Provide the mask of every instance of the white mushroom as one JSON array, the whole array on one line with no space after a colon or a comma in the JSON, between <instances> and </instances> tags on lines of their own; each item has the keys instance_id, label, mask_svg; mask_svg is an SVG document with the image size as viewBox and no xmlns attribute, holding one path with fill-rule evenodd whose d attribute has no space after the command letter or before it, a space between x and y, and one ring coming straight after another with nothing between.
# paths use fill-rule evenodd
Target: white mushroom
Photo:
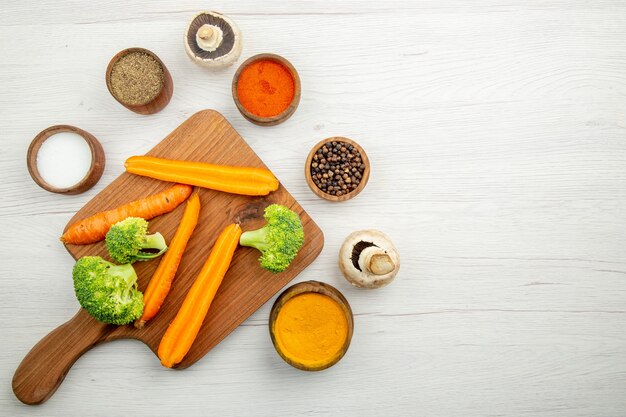
<instances>
[{"instance_id":1,"label":"white mushroom","mask_svg":"<svg viewBox=\"0 0 626 417\"><path fill-rule=\"evenodd\" d=\"M228 17L216 12L205 12L200 13L194 17L188 26L185 35L185 49L190 58L199 65L212 68L221 68L226 67L232 64L237 60L241 53L242 47L242 36L236 24Z\"/></svg>"},{"instance_id":2,"label":"white mushroom","mask_svg":"<svg viewBox=\"0 0 626 417\"><path fill-rule=\"evenodd\" d=\"M388 236L378 230L362 230L351 233L345 240L340 250L339 257L339 266L346 279L355 286L365 288L377 288L388 284L395 278L400 266L400 260L398 252Z\"/></svg>"}]
</instances>

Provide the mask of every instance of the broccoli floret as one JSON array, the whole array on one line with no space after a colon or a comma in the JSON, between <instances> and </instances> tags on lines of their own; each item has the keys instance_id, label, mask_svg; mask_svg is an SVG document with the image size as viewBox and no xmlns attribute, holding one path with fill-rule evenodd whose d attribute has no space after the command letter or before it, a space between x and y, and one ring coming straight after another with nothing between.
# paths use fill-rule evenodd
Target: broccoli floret
<instances>
[{"instance_id":1,"label":"broccoli floret","mask_svg":"<svg viewBox=\"0 0 626 417\"><path fill-rule=\"evenodd\" d=\"M121 264L132 263L139 260L149 260L159 256L167 250L167 246L164 238L159 232L148 236L148 223L145 219L136 217L129 217L113 225L108 232L105 239L107 248L112 259ZM159 251L152 253L141 251L145 249L153 249Z\"/></svg>"},{"instance_id":2,"label":"broccoli floret","mask_svg":"<svg viewBox=\"0 0 626 417\"><path fill-rule=\"evenodd\" d=\"M143 295L137 288L137 275L131 264L115 265L97 256L86 256L79 259L73 267L73 279L75 292L80 305L88 311L93 317L102 322L120 325L129 323L137 319L142 315L144 306Z\"/></svg>"},{"instance_id":3,"label":"broccoli floret","mask_svg":"<svg viewBox=\"0 0 626 417\"><path fill-rule=\"evenodd\" d=\"M272 204L265 209L264 216L268 223L262 228L257 230L244 232L240 238L240 245L252 247L258 249L262 254L259 260L262 267L274 273L282 272L287 268L296 256L304 241L304 233L301 221L297 213L284 206L276 204Z\"/></svg>"}]
</instances>

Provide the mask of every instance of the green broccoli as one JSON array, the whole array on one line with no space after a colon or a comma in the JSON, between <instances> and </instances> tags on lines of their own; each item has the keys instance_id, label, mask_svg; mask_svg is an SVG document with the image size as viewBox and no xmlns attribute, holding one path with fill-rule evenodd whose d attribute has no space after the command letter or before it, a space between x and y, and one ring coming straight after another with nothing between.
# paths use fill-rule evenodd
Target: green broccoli
<instances>
[{"instance_id":1,"label":"green broccoli","mask_svg":"<svg viewBox=\"0 0 626 417\"><path fill-rule=\"evenodd\" d=\"M164 253L167 249L167 245L163 236L159 232L148 236L148 223L145 219L136 217L129 217L113 225L108 232L105 239L107 248L112 259L121 264L132 263L138 260L149 260L157 257ZM144 249L154 249L159 252L152 253L141 251Z\"/></svg>"},{"instance_id":2,"label":"green broccoli","mask_svg":"<svg viewBox=\"0 0 626 417\"><path fill-rule=\"evenodd\" d=\"M268 223L262 228L257 230L244 232L240 238L240 245L252 247L258 249L262 254L259 260L262 267L274 273L282 272L287 268L296 256L304 241L304 233L301 221L297 213L284 206L276 204L272 204L265 209L264 216Z\"/></svg>"},{"instance_id":3,"label":"green broccoli","mask_svg":"<svg viewBox=\"0 0 626 417\"><path fill-rule=\"evenodd\" d=\"M75 264L72 272L75 292L80 305L88 311L93 317L102 322L120 325L129 323L137 319L142 315L144 306L143 295L137 288L137 275L131 264L115 265L97 256L86 256L79 259Z\"/></svg>"}]
</instances>

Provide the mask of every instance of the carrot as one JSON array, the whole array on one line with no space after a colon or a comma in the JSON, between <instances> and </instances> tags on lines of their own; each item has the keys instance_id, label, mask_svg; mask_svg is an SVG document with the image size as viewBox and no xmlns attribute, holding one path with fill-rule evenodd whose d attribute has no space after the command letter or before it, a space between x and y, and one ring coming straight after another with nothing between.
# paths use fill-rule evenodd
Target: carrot
<instances>
[{"instance_id":1,"label":"carrot","mask_svg":"<svg viewBox=\"0 0 626 417\"><path fill-rule=\"evenodd\" d=\"M257 196L266 195L278 188L279 182L269 170L261 168L218 165L200 162L173 160L144 156L133 156L126 160L125 165L126 171L138 175L145 176L161 180L182 183L237 194Z\"/></svg>"},{"instance_id":2,"label":"carrot","mask_svg":"<svg viewBox=\"0 0 626 417\"><path fill-rule=\"evenodd\" d=\"M110 210L97 213L85 219L79 221L69 226L60 239L64 244L75 244L80 245L94 243L103 240L111 226L116 223L129 217L139 217L149 220L162 214L170 212L188 198L192 191L192 186L181 184L176 185L162 192L131 202Z\"/></svg>"},{"instance_id":3,"label":"carrot","mask_svg":"<svg viewBox=\"0 0 626 417\"><path fill-rule=\"evenodd\" d=\"M170 368L181 362L191 347L197 335L224 276L230 265L234 252L237 247L242 231L238 224L231 224L224 229L219 236L208 258L184 300L176 316L167 329L160 342L158 350L158 356L163 366Z\"/></svg>"},{"instance_id":4,"label":"carrot","mask_svg":"<svg viewBox=\"0 0 626 417\"><path fill-rule=\"evenodd\" d=\"M154 317L158 312L165 298L169 292L185 249L190 238L197 224L200 210L200 202L197 192L188 200L183 216L175 234L170 243L168 250L163 257L156 271L152 277L145 292L143 297L144 303L144 310L142 315L139 319L135 321L135 327L142 328L146 322Z\"/></svg>"}]
</instances>

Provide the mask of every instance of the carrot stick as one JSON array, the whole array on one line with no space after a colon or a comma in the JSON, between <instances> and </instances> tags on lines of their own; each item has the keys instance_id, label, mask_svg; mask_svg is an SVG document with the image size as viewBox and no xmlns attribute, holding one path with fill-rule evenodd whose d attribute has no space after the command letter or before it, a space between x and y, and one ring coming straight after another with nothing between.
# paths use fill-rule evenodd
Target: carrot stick
<instances>
[{"instance_id":1,"label":"carrot stick","mask_svg":"<svg viewBox=\"0 0 626 417\"><path fill-rule=\"evenodd\" d=\"M228 166L197 162L174 160L144 156L133 156L126 160L125 167L127 172L156 179L193 185L206 188L237 194L259 196L268 194L278 188L279 182L269 170L261 168Z\"/></svg>"},{"instance_id":2,"label":"carrot stick","mask_svg":"<svg viewBox=\"0 0 626 417\"><path fill-rule=\"evenodd\" d=\"M168 250L163 257L156 271L152 277L144 294L144 310L142 315L139 319L135 321L135 327L142 328L146 322L154 317L158 312L164 300L169 292L188 242L197 224L201 205L197 192L188 201L183 216L175 234L170 243Z\"/></svg>"},{"instance_id":3,"label":"carrot stick","mask_svg":"<svg viewBox=\"0 0 626 417\"><path fill-rule=\"evenodd\" d=\"M238 224L231 224L224 229L219 236L208 258L184 300L176 316L167 329L161 340L158 350L158 355L163 366L170 368L181 362L191 347L199 331L222 280L230 265L234 252L237 247L242 231Z\"/></svg>"},{"instance_id":4,"label":"carrot stick","mask_svg":"<svg viewBox=\"0 0 626 417\"><path fill-rule=\"evenodd\" d=\"M139 217L149 220L162 214L170 212L188 198L192 191L192 186L181 184L176 185L162 192L131 202L110 210L97 213L85 219L79 221L69 226L60 239L64 244L75 244L80 245L94 243L103 240L110 227L114 224L129 217Z\"/></svg>"}]
</instances>

